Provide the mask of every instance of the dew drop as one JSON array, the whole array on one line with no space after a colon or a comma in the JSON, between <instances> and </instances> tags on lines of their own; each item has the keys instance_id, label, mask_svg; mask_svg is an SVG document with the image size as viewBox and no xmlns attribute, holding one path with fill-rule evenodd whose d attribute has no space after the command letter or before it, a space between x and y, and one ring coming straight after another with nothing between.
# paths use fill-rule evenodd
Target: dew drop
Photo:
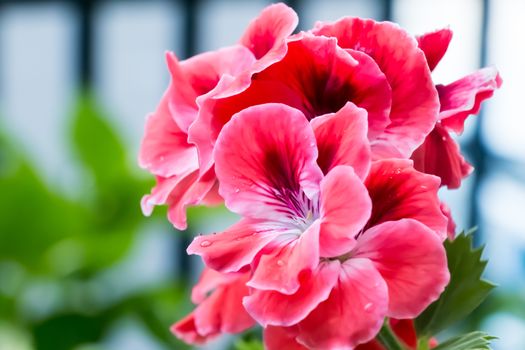
<instances>
[{"instance_id":1,"label":"dew drop","mask_svg":"<svg viewBox=\"0 0 525 350\"><path fill-rule=\"evenodd\" d=\"M445 137L444 135L442 138L443 141L446 141L447 139L446 135Z\"/></svg>"},{"instance_id":2,"label":"dew drop","mask_svg":"<svg viewBox=\"0 0 525 350\"><path fill-rule=\"evenodd\" d=\"M310 142L310 147L315 147L316 145L315 141L314 143L313 141L311 144Z\"/></svg>"},{"instance_id":3,"label":"dew drop","mask_svg":"<svg viewBox=\"0 0 525 350\"><path fill-rule=\"evenodd\" d=\"M205 240L201 242L200 245L202 247L207 247L211 246L212 243L210 241L206 240Z\"/></svg>"},{"instance_id":4,"label":"dew drop","mask_svg":"<svg viewBox=\"0 0 525 350\"><path fill-rule=\"evenodd\" d=\"M277 263L277 265L282 267L283 265L284 267L284 262L282 260L278 260Z\"/></svg>"},{"instance_id":5,"label":"dew drop","mask_svg":"<svg viewBox=\"0 0 525 350\"><path fill-rule=\"evenodd\" d=\"M426 190L428 187L424 185L421 185L420 188L424 190Z\"/></svg>"},{"instance_id":6,"label":"dew drop","mask_svg":"<svg viewBox=\"0 0 525 350\"><path fill-rule=\"evenodd\" d=\"M235 193L239 193L240 191L239 187L238 189L237 187L234 191Z\"/></svg>"},{"instance_id":7,"label":"dew drop","mask_svg":"<svg viewBox=\"0 0 525 350\"><path fill-rule=\"evenodd\" d=\"M373 306L373 303L369 302L371 303L367 303L364 307L364 310L367 311Z\"/></svg>"}]
</instances>

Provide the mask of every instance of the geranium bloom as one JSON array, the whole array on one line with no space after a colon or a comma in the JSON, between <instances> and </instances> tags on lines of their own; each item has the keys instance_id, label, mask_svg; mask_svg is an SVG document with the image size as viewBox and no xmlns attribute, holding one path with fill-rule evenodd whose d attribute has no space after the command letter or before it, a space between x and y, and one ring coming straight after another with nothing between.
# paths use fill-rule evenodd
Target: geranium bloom
<instances>
[{"instance_id":1,"label":"geranium bloom","mask_svg":"<svg viewBox=\"0 0 525 350\"><path fill-rule=\"evenodd\" d=\"M264 334L264 341L267 350L278 350L282 349L293 350L307 350L308 348L299 343L296 339L297 333L292 329L288 329L281 327L270 326L265 329ZM418 341L413 320L407 319L402 320L390 319L389 324L393 332L407 349L416 350ZM378 340L373 340L357 346L354 350L385 350L385 348ZM433 337L429 342L429 347L432 348L438 344Z\"/></svg>"},{"instance_id":2,"label":"geranium bloom","mask_svg":"<svg viewBox=\"0 0 525 350\"><path fill-rule=\"evenodd\" d=\"M283 104L264 104L248 108L235 115L221 131L214 150L215 168L226 207L244 217L237 224L222 233L197 237L187 251L201 255L208 266L222 272L253 271L247 285L252 288L249 296L244 298L243 304L252 317L264 326L295 327L298 342L310 348L350 348L374 338L385 317L414 318L440 295L448 281L446 257L441 241L446 237L447 221L441 211L437 193L440 179L414 171L410 161L391 159L372 162L368 135L366 111L348 103L336 113L326 114L309 122L301 111Z\"/></svg>"},{"instance_id":3,"label":"geranium bloom","mask_svg":"<svg viewBox=\"0 0 525 350\"><path fill-rule=\"evenodd\" d=\"M459 135L463 132L465 119L470 115L477 114L483 101L491 97L496 89L500 87L502 82L498 72L495 68L484 68L447 85L436 85L439 94L440 104L439 118L433 130L426 138L424 143L416 150L412 156L415 168L423 172L439 176L442 181L442 185L452 189L459 187L462 179L470 174L474 168L465 160L460 151L460 147L450 135L451 131ZM444 55L452 37L452 32L448 29L443 29L418 37L419 46L426 56L430 69L434 69Z\"/></svg>"},{"instance_id":4,"label":"geranium bloom","mask_svg":"<svg viewBox=\"0 0 525 350\"><path fill-rule=\"evenodd\" d=\"M292 36L288 40L288 50L283 58L256 74L236 78L224 77L214 90L201 100L202 104L198 117L189 129L189 140L195 143L199 151L201 174L214 166L213 151L216 140L224 125L231 119L232 115L250 106L273 102L283 103L301 110L308 120L330 113L337 112L349 101L367 110L368 138L371 143L374 158L397 157L408 158L433 128L438 117L439 105L438 94L433 84L424 54L417 46L417 41L406 32L392 23L354 18L345 18L333 24L318 24L313 31Z\"/></svg>"},{"instance_id":5,"label":"geranium bloom","mask_svg":"<svg viewBox=\"0 0 525 350\"><path fill-rule=\"evenodd\" d=\"M240 273L222 274L209 268L205 268L199 281L192 290L192 302L198 305L195 310L180 321L173 325L171 329L176 336L188 343L193 344L202 344L224 333L239 333L251 327L255 324L254 320L247 314L242 304L242 298L248 294L248 288L245 284L249 278L249 273Z\"/></svg>"},{"instance_id":6,"label":"geranium bloom","mask_svg":"<svg viewBox=\"0 0 525 350\"><path fill-rule=\"evenodd\" d=\"M168 219L179 229L186 229L186 206L194 204L213 204L223 201L216 193L216 179L212 168L200 174L197 150L193 144L188 142L188 129L196 118L199 110L198 99L214 88L222 76L235 77L248 72L252 73L262 69L283 57L287 49L285 39L293 32L298 20L294 10L282 4L268 6L249 26L241 38L238 45L198 55L181 62L171 53L167 53L167 61L171 76L171 82L156 111L148 118L139 156L139 164L157 177L157 184L150 194L143 198L142 207L145 214L150 215L154 205L169 204Z\"/></svg>"}]
</instances>

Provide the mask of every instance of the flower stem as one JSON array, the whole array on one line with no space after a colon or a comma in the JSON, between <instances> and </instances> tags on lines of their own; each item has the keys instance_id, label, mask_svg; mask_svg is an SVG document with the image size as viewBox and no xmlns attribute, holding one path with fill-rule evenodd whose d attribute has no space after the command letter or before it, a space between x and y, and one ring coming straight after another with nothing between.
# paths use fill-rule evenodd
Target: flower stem
<instances>
[{"instance_id":1,"label":"flower stem","mask_svg":"<svg viewBox=\"0 0 525 350\"><path fill-rule=\"evenodd\" d=\"M382 345L388 350L406 350L406 348L399 342L397 338L392 331L388 322L388 319L386 319L380 331L377 336L377 338Z\"/></svg>"}]
</instances>

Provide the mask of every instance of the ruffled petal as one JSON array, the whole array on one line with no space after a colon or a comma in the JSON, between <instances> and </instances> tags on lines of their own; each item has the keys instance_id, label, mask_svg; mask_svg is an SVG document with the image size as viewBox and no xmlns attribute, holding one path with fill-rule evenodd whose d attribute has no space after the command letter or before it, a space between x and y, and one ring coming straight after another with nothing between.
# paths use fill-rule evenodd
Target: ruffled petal
<instances>
[{"instance_id":1,"label":"ruffled petal","mask_svg":"<svg viewBox=\"0 0 525 350\"><path fill-rule=\"evenodd\" d=\"M265 68L269 65L280 60L286 53L287 49L285 39L292 34L298 23L298 17L293 9L281 3L277 3L266 7L257 18L251 21L239 42L249 49L258 61L252 69L257 72Z\"/></svg>"},{"instance_id":2,"label":"ruffled petal","mask_svg":"<svg viewBox=\"0 0 525 350\"><path fill-rule=\"evenodd\" d=\"M389 156L386 151L395 153L390 156L399 157L408 157L423 141L426 136L432 129L438 117L439 103L437 92L432 81L426 59L422 51L418 48L416 40L398 26L390 22L376 22L372 20L346 17L333 23L317 23L312 32L317 35L321 35L337 38L339 47L361 51L372 57L386 77L391 88L392 102L390 117L391 122L383 133L372 146L373 152L377 147L381 157ZM395 145L396 149L384 146L391 144Z\"/></svg>"},{"instance_id":3,"label":"ruffled petal","mask_svg":"<svg viewBox=\"0 0 525 350\"><path fill-rule=\"evenodd\" d=\"M477 114L481 107L481 103L492 96L495 90L501 86L502 80L497 70L492 67L481 69L450 84L437 86L441 104L441 109L439 117L443 126L450 131L453 131L459 134L463 132L465 119L470 115Z\"/></svg>"},{"instance_id":4,"label":"ruffled petal","mask_svg":"<svg viewBox=\"0 0 525 350\"><path fill-rule=\"evenodd\" d=\"M266 350L309 350L307 348L297 342L295 339L297 332L285 327L268 326L264 329L263 334L264 345Z\"/></svg>"},{"instance_id":5,"label":"ruffled petal","mask_svg":"<svg viewBox=\"0 0 525 350\"><path fill-rule=\"evenodd\" d=\"M388 285L389 304L387 316L397 318L414 318L440 296L449 280L449 275L445 250L439 238L428 228L416 220L408 219L382 223L364 232L358 239L353 256L370 259Z\"/></svg>"},{"instance_id":6,"label":"ruffled petal","mask_svg":"<svg viewBox=\"0 0 525 350\"><path fill-rule=\"evenodd\" d=\"M444 28L435 31L418 36L416 38L418 42L418 46L424 53L430 70L433 71L445 54L448 48L450 42L452 38L453 32L448 28Z\"/></svg>"},{"instance_id":7,"label":"ruffled petal","mask_svg":"<svg viewBox=\"0 0 525 350\"><path fill-rule=\"evenodd\" d=\"M455 238L456 234L456 224L452 216L452 212L448 206L445 202L441 202L441 209L442 213L446 216L448 220L447 231L447 235L449 240L453 240Z\"/></svg>"},{"instance_id":8,"label":"ruffled petal","mask_svg":"<svg viewBox=\"0 0 525 350\"><path fill-rule=\"evenodd\" d=\"M282 103L301 110L307 119L338 111L349 101L353 102L358 106L366 107L368 113L369 133L373 135L381 132L389 121L388 116L390 110L391 92L386 78L373 61L360 53L356 53L354 58L351 52L338 48L335 39L303 34L288 42L288 52L283 59L247 80L245 76L240 77L233 82L226 79L211 93L200 101L201 109L198 118L190 129L190 141L194 142L205 159L204 163L208 164L212 161L210 151L223 126L229 121L234 114L248 107L265 103Z\"/></svg>"},{"instance_id":9,"label":"ruffled petal","mask_svg":"<svg viewBox=\"0 0 525 350\"><path fill-rule=\"evenodd\" d=\"M327 300L322 303L303 320L298 325L299 333L297 340L308 348L319 349L352 349L359 344L366 342L375 337L382 325L388 307L388 290L385 282L369 259L351 258L342 264L338 280Z\"/></svg>"},{"instance_id":10,"label":"ruffled petal","mask_svg":"<svg viewBox=\"0 0 525 350\"><path fill-rule=\"evenodd\" d=\"M292 234L287 237L280 237L279 246L274 248L270 253L262 255L260 259L253 275L247 285L259 290L271 290L290 295L296 293L300 286L299 274L306 270L312 270L319 264L319 221L315 221L307 230L298 237Z\"/></svg>"},{"instance_id":11,"label":"ruffled petal","mask_svg":"<svg viewBox=\"0 0 525 350\"><path fill-rule=\"evenodd\" d=\"M141 201L142 212L147 216L151 215L154 205L168 205L168 219L177 229L182 230L186 229L187 225L186 210L187 206L192 205L199 204L202 200L213 187L215 182L215 177L213 171L208 172L204 177L199 177L199 171L197 170L181 175L165 178L157 176L157 184L152 190L150 194L144 196Z\"/></svg>"},{"instance_id":12,"label":"ruffled petal","mask_svg":"<svg viewBox=\"0 0 525 350\"><path fill-rule=\"evenodd\" d=\"M367 138L367 114L366 110L359 108L352 103L348 102L343 108L336 113L322 116L312 119L311 123L316 137L319 155L317 161L324 174L326 174L334 167L340 165L347 165L352 166L356 174L363 180L366 176L370 168L371 158L370 144Z\"/></svg>"},{"instance_id":13,"label":"ruffled petal","mask_svg":"<svg viewBox=\"0 0 525 350\"><path fill-rule=\"evenodd\" d=\"M188 343L195 344L201 344L223 333L239 333L253 326L255 321L247 314L242 305L242 298L248 294L248 289L245 284L249 277L249 273L235 274L226 278L226 282L218 286L205 300L201 302L191 314L171 327L172 332L178 337Z\"/></svg>"},{"instance_id":14,"label":"ruffled petal","mask_svg":"<svg viewBox=\"0 0 525 350\"><path fill-rule=\"evenodd\" d=\"M320 253L322 257L335 257L350 252L354 246L355 242L355 237L365 225L369 219L372 211L372 202L364 185L354 172L352 167L346 166L337 166L329 172L327 176L321 181L321 194L320 198L321 210Z\"/></svg>"},{"instance_id":15,"label":"ruffled petal","mask_svg":"<svg viewBox=\"0 0 525 350\"><path fill-rule=\"evenodd\" d=\"M306 271L301 274L300 278L301 286L295 294L291 295L282 294L275 291L264 291L253 289L249 296L244 298L243 304L250 315L260 324L264 327L269 325L282 326L290 326L296 324L303 319L321 302L327 299L333 286L336 282L339 273L340 265L338 261L322 263L315 271Z\"/></svg>"},{"instance_id":16,"label":"ruffled petal","mask_svg":"<svg viewBox=\"0 0 525 350\"><path fill-rule=\"evenodd\" d=\"M303 211L311 198L318 192L322 173L316 162L317 151L314 133L307 120L300 111L282 104L264 104L248 108L235 115L222 131L215 147L215 169L220 185L220 193L229 209L246 217L259 218L288 222L297 216L307 217Z\"/></svg>"},{"instance_id":17,"label":"ruffled petal","mask_svg":"<svg viewBox=\"0 0 525 350\"><path fill-rule=\"evenodd\" d=\"M450 189L460 188L462 179L471 174L474 169L465 159L461 153L459 145L450 135L448 131L438 122L433 130L427 137L422 145L413 153L411 157L414 162L414 168L425 173L437 176L441 179L441 185L446 186Z\"/></svg>"},{"instance_id":18,"label":"ruffled petal","mask_svg":"<svg viewBox=\"0 0 525 350\"><path fill-rule=\"evenodd\" d=\"M214 171L212 169L202 176L199 176L199 171L194 171L177 184L170 193L167 201L168 207L168 219L174 226L180 230L185 230L187 226L186 212L186 208L191 205L196 205L201 204L202 201L214 186L216 180Z\"/></svg>"},{"instance_id":19,"label":"ruffled petal","mask_svg":"<svg viewBox=\"0 0 525 350\"><path fill-rule=\"evenodd\" d=\"M196 98L207 93L216 87L222 75L238 76L251 68L256 59L253 55L246 47L237 45L196 55L180 63L173 53L167 53L166 57L172 80L169 90L169 107L175 121L184 132L188 132L188 128L197 116L198 110Z\"/></svg>"},{"instance_id":20,"label":"ruffled petal","mask_svg":"<svg viewBox=\"0 0 525 350\"><path fill-rule=\"evenodd\" d=\"M440 183L437 177L419 172L414 169L411 160L392 159L374 162L365 183L373 204L372 215L367 227L371 227L383 222L409 218L416 219L436 232L440 238L445 239L447 234L447 219L441 212L439 199L437 193Z\"/></svg>"},{"instance_id":21,"label":"ruffled petal","mask_svg":"<svg viewBox=\"0 0 525 350\"><path fill-rule=\"evenodd\" d=\"M195 147L187 142L187 134L177 126L169 109L170 89L164 95L156 111L147 118L144 137L143 137L139 153L139 164L142 168L147 169L155 175L165 177L185 174L198 168L197 151Z\"/></svg>"},{"instance_id":22,"label":"ruffled petal","mask_svg":"<svg viewBox=\"0 0 525 350\"><path fill-rule=\"evenodd\" d=\"M215 338L221 334L217 331L213 332L209 332L203 335L198 332L195 322L195 314L193 311L184 318L176 323L170 328L172 333L178 338L188 344L201 345Z\"/></svg>"},{"instance_id":23,"label":"ruffled petal","mask_svg":"<svg viewBox=\"0 0 525 350\"><path fill-rule=\"evenodd\" d=\"M238 278L238 274L230 273L229 274L221 273L205 266L196 285L192 288L191 299L194 304L200 304L208 297L211 292L220 286L227 284L233 281Z\"/></svg>"},{"instance_id":24,"label":"ruffled petal","mask_svg":"<svg viewBox=\"0 0 525 350\"><path fill-rule=\"evenodd\" d=\"M273 227L269 226L263 222L249 219L241 219L240 221L221 233L206 235L195 237L187 249L187 254L195 254L201 256L208 267L224 273L239 271L244 267L252 263L257 255L263 248L281 233Z\"/></svg>"}]
</instances>

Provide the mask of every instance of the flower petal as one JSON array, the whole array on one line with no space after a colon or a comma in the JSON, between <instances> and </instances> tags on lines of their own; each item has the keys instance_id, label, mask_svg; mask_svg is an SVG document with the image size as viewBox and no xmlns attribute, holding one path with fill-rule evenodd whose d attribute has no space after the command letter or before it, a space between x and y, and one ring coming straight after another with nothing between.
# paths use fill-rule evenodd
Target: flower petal
<instances>
[{"instance_id":1,"label":"flower petal","mask_svg":"<svg viewBox=\"0 0 525 350\"><path fill-rule=\"evenodd\" d=\"M418 46L424 53L430 70L433 71L439 62L445 54L448 48L450 42L452 38L453 32L448 28L444 28L435 31L418 36L416 38L418 42Z\"/></svg>"},{"instance_id":2,"label":"flower petal","mask_svg":"<svg viewBox=\"0 0 525 350\"><path fill-rule=\"evenodd\" d=\"M244 298L243 304L250 315L259 323L264 327L269 325L282 326L290 326L296 324L307 316L317 305L328 297L333 286L336 282L340 267L338 260L330 262L326 262L320 265L316 270L303 272L300 277L301 282L301 286L295 294L291 295L282 294L275 291L264 291L253 289L249 296Z\"/></svg>"},{"instance_id":3,"label":"flower petal","mask_svg":"<svg viewBox=\"0 0 525 350\"><path fill-rule=\"evenodd\" d=\"M413 153L411 157L414 161L414 168L425 173L437 176L441 179L441 185L446 186L450 189L460 188L461 180L471 174L474 169L465 159L461 153L458 143L452 138L447 130L438 122L435 128L426 138L424 143Z\"/></svg>"},{"instance_id":4,"label":"flower petal","mask_svg":"<svg viewBox=\"0 0 525 350\"><path fill-rule=\"evenodd\" d=\"M368 178L364 181L373 203L371 218L366 227L373 226L386 221L393 221L406 218L411 218L419 221L433 230L444 240L447 234L447 219L441 212L439 199L437 193L440 183L437 177L419 172L414 169L410 160L391 159L373 162Z\"/></svg>"},{"instance_id":5,"label":"flower petal","mask_svg":"<svg viewBox=\"0 0 525 350\"><path fill-rule=\"evenodd\" d=\"M252 69L257 72L265 68L269 65L281 59L286 53L287 49L285 39L292 34L298 23L298 17L293 9L281 3L277 3L266 7L257 18L251 21L239 42L249 49L258 61Z\"/></svg>"},{"instance_id":6,"label":"flower petal","mask_svg":"<svg viewBox=\"0 0 525 350\"><path fill-rule=\"evenodd\" d=\"M202 335L197 329L195 322L195 314L193 311L184 318L176 323L170 328L172 333L178 338L186 343L190 344L199 345L204 344L220 335L218 331Z\"/></svg>"},{"instance_id":7,"label":"flower petal","mask_svg":"<svg viewBox=\"0 0 525 350\"><path fill-rule=\"evenodd\" d=\"M391 88L392 98L392 106L390 116L391 122L384 132L372 146L373 152L377 146L382 153L386 151L394 151L389 147L384 146L391 144L395 145L397 150L392 156L408 157L423 141L425 137L432 129L438 117L439 102L436 90L432 81L425 57L422 51L418 49L416 40L398 26L390 22L378 22L368 19L346 17L333 23L317 23L312 32L317 35L321 35L337 38L339 47L361 51L372 57L386 77ZM380 156L388 156L386 153Z\"/></svg>"},{"instance_id":8,"label":"flower petal","mask_svg":"<svg viewBox=\"0 0 525 350\"><path fill-rule=\"evenodd\" d=\"M213 168L203 176L200 176L198 171L193 172L178 183L170 193L167 202L169 207L168 212L168 220L177 228L182 230L187 228L186 208L191 205L199 205L209 192L214 187L216 180Z\"/></svg>"},{"instance_id":9,"label":"flower petal","mask_svg":"<svg viewBox=\"0 0 525 350\"><path fill-rule=\"evenodd\" d=\"M225 273L239 271L244 267L252 263L255 258L264 247L279 235L279 232L259 221L248 219L242 219L226 230L220 233L200 236L196 237L187 249L187 254L195 254L201 256L207 266L215 270Z\"/></svg>"},{"instance_id":10,"label":"flower petal","mask_svg":"<svg viewBox=\"0 0 525 350\"><path fill-rule=\"evenodd\" d=\"M441 209L442 213L446 216L448 220L447 231L447 235L449 240L453 240L455 238L456 232L456 224L452 216L451 210L445 202L441 202Z\"/></svg>"},{"instance_id":11,"label":"flower petal","mask_svg":"<svg viewBox=\"0 0 525 350\"><path fill-rule=\"evenodd\" d=\"M354 253L355 257L367 258L371 260L386 282L388 286L389 301L388 316L396 318L414 318L440 296L449 280L449 275L445 250L439 238L429 228L414 219L404 219L402 220L382 223L364 232L359 238Z\"/></svg>"},{"instance_id":12,"label":"flower petal","mask_svg":"<svg viewBox=\"0 0 525 350\"><path fill-rule=\"evenodd\" d=\"M301 110L309 120L317 116L339 111L349 101L367 108L369 124L369 133L376 134L382 132L389 121L388 114L390 110L391 92L386 78L373 61L357 52L355 59L351 52L338 48L335 39L304 34L288 41L288 52L284 58L248 79L244 76L238 78L236 82L228 81L219 84L212 94L200 100L201 110L197 119L190 129L190 141L195 142L199 150L199 156L203 153L207 163L211 161L209 153L222 128L234 114L250 106L266 103L282 103Z\"/></svg>"},{"instance_id":13,"label":"flower petal","mask_svg":"<svg viewBox=\"0 0 525 350\"><path fill-rule=\"evenodd\" d=\"M310 198L317 194L322 173L316 162L317 152L314 133L307 120L300 111L282 104L264 104L248 108L235 115L222 131L217 141L215 151L215 169L220 185L219 192L225 200L226 206L232 211L248 217L287 221L294 217L305 215L302 211L309 200L305 195Z\"/></svg>"},{"instance_id":14,"label":"flower petal","mask_svg":"<svg viewBox=\"0 0 525 350\"><path fill-rule=\"evenodd\" d=\"M249 69L255 61L253 54L246 48L240 45L236 45L196 55L186 60L179 62L173 53L167 53L166 57L172 79L169 90L170 109L176 122L184 132L188 132L188 128L197 116L198 110L196 102L196 98L207 93L216 87L222 75L226 74L233 76L237 76Z\"/></svg>"},{"instance_id":15,"label":"flower petal","mask_svg":"<svg viewBox=\"0 0 525 350\"><path fill-rule=\"evenodd\" d=\"M255 321L247 314L242 305L242 298L248 294L248 289L245 284L249 277L249 273L234 274L225 278L227 282L217 287L205 300L200 303L192 313L182 320L173 325L171 329L174 334L178 337L189 343L196 344L201 344L212 338L224 333L239 333L253 326Z\"/></svg>"},{"instance_id":16,"label":"flower petal","mask_svg":"<svg viewBox=\"0 0 525 350\"><path fill-rule=\"evenodd\" d=\"M346 166L337 166L329 172L327 176L321 181L321 197L320 195L321 210L320 253L322 257L335 257L350 252L355 244L355 237L365 225L369 219L372 211L372 202L364 185L354 172L352 167Z\"/></svg>"},{"instance_id":17,"label":"flower petal","mask_svg":"<svg viewBox=\"0 0 525 350\"><path fill-rule=\"evenodd\" d=\"M172 114L169 109L169 89L164 95L156 111L147 118L144 137L143 136L139 154L139 164L142 168L147 169L156 176L169 177L175 175L181 175L198 168L197 151L195 147L187 142L187 133L181 130L175 122Z\"/></svg>"},{"instance_id":18,"label":"flower petal","mask_svg":"<svg viewBox=\"0 0 525 350\"><path fill-rule=\"evenodd\" d=\"M296 334L294 331L289 328L273 326L269 326L264 329L263 334L264 345L266 350L307 350L309 349L300 344L295 340ZM292 329L295 327L291 327Z\"/></svg>"},{"instance_id":19,"label":"flower petal","mask_svg":"<svg viewBox=\"0 0 525 350\"><path fill-rule=\"evenodd\" d=\"M154 206L167 204L169 206L168 213L168 219L178 230L183 230L187 228L186 210L186 206L200 203L214 185L215 181L213 171L209 172L204 177L200 178L197 170L184 174L166 178L157 176L157 184L152 190L150 194L143 197L141 201L142 212L147 216L151 215Z\"/></svg>"},{"instance_id":20,"label":"flower petal","mask_svg":"<svg viewBox=\"0 0 525 350\"><path fill-rule=\"evenodd\" d=\"M338 280L327 300L322 303L303 320L298 325L299 333L297 340L308 348L319 349L352 349L359 344L371 340L377 334L381 327L387 310L388 302L388 292L386 284L369 259L351 258L342 264Z\"/></svg>"},{"instance_id":21,"label":"flower petal","mask_svg":"<svg viewBox=\"0 0 525 350\"><path fill-rule=\"evenodd\" d=\"M492 96L495 90L501 86L502 80L497 70L492 67L481 69L450 84L437 86L441 104L441 109L439 117L443 126L447 129L455 132L459 134L463 132L464 123L469 115L477 114L481 107L481 103Z\"/></svg>"},{"instance_id":22,"label":"flower petal","mask_svg":"<svg viewBox=\"0 0 525 350\"><path fill-rule=\"evenodd\" d=\"M238 274L231 273L225 274L212 269L205 266L198 281L196 285L192 288L191 299L194 304L200 304L208 297L211 292L220 286L230 283L238 277Z\"/></svg>"},{"instance_id":23,"label":"flower petal","mask_svg":"<svg viewBox=\"0 0 525 350\"><path fill-rule=\"evenodd\" d=\"M271 290L290 295L296 293L300 286L299 276L302 271L307 270L312 270L319 264L319 221L315 221L307 230L298 237L292 233L287 241L283 241L268 254L262 255L255 270L252 277L247 285L256 289L263 290Z\"/></svg>"},{"instance_id":24,"label":"flower petal","mask_svg":"<svg viewBox=\"0 0 525 350\"><path fill-rule=\"evenodd\" d=\"M359 108L349 101L343 108L336 113L325 115L312 119L311 123L316 137L319 154L317 161L324 174L326 174L334 167L340 165L347 165L352 166L356 174L363 180L366 176L370 168L371 158L370 144L367 138L367 115L366 110Z\"/></svg>"}]
</instances>

